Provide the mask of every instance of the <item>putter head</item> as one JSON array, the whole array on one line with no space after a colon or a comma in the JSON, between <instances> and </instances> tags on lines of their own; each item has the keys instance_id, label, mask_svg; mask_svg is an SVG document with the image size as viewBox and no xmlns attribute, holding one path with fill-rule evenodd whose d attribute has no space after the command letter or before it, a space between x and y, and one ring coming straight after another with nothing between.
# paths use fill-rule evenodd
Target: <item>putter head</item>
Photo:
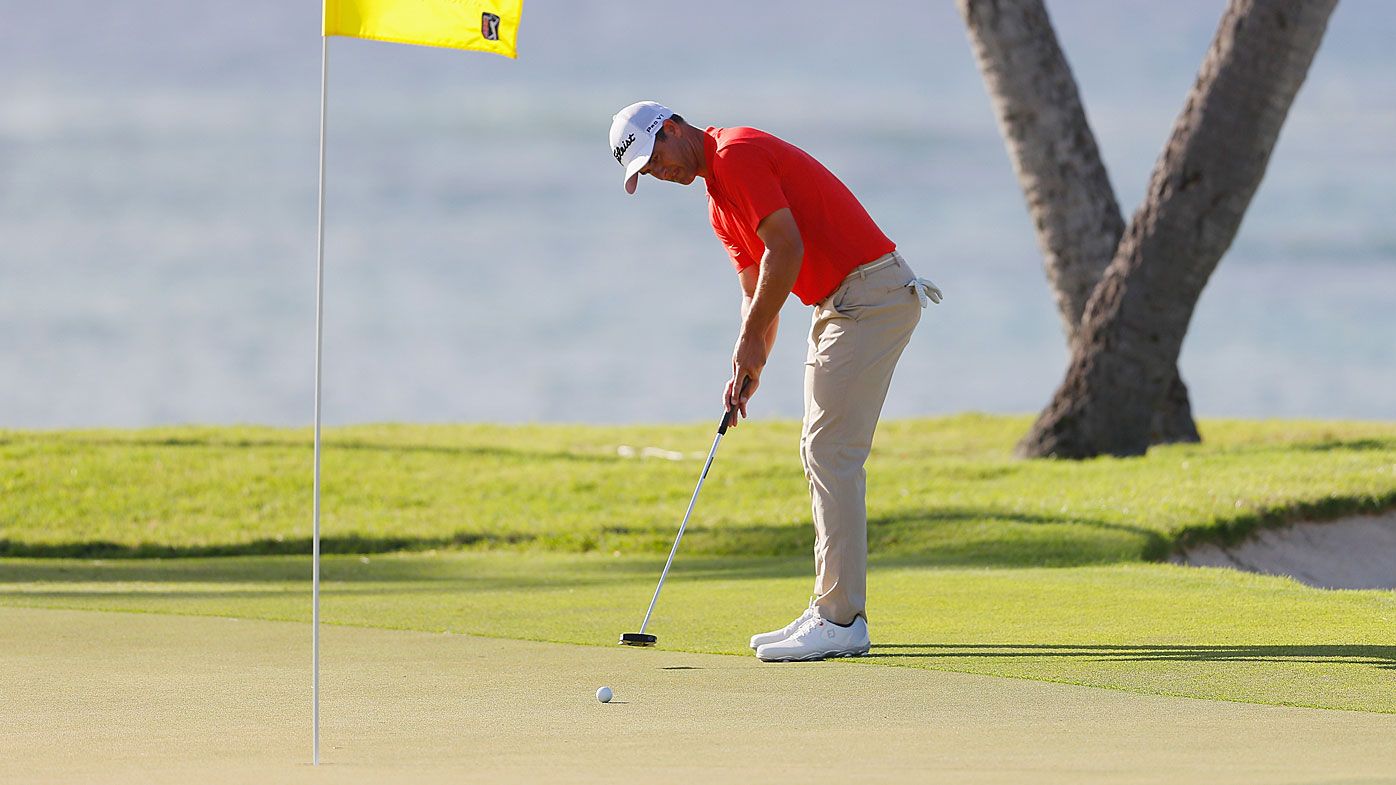
<instances>
[{"instance_id":1,"label":"putter head","mask_svg":"<svg viewBox=\"0 0 1396 785\"><path fill-rule=\"evenodd\" d=\"M619 641L619 645L633 646L638 647L650 647L655 645L657 641L657 637L651 634L637 633L623 633Z\"/></svg>"}]
</instances>

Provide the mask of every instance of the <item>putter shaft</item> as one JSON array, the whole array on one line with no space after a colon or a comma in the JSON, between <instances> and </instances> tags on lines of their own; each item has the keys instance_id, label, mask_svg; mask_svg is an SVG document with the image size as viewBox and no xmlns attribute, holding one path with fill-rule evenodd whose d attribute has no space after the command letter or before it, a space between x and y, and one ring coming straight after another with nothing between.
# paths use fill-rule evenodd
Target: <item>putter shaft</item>
<instances>
[{"instance_id":1,"label":"putter shaft","mask_svg":"<svg viewBox=\"0 0 1396 785\"><path fill-rule=\"evenodd\" d=\"M725 432L725 426L717 434L706 460L704 467L694 491L677 535L661 575L660 579L648 608L640 630L642 635L645 631L675 556L703 483L715 456L719 444Z\"/></svg>"},{"instance_id":2,"label":"putter shaft","mask_svg":"<svg viewBox=\"0 0 1396 785\"><path fill-rule=\"evenodd\" d=\"M670 552L653 596L645 615L639 634L643 636L675 556L704 481L712 464L720 442L726 432L730 422L737 414L737 407L733 406L725 410L713 443ZM744 378L741 387L740 394L746 391L750 378Z\"/></svg>"}]
</instances>

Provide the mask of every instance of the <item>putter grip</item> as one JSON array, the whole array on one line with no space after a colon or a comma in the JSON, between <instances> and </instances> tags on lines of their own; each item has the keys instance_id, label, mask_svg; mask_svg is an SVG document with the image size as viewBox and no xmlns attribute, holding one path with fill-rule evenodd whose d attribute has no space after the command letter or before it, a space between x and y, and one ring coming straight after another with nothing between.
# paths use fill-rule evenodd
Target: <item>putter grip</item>
<instances>
[{"instance_id":1,"label":"putter grip","mask_svg":"<svg viewBox=\"0 0 1396 785\"><path fill-rule=\"evenodd\" d=\"M725 435L729 425L729 421L737 414L737 407L733 406L725 411L720 422L717 432L720 435ZM745 392L750 380L750 376L743 379L739 396Z\"/></svg>"},{"instance_id":2,"label":"putter grip","mask_svg":"<svg viewBox=\"0 0 1396 785\"><path fill-rule=\"evenodd\" d=\"M726 433L731 417L736 413L736 407L733 407L724 412L718 428L717 433L721 435Z\"/></svg>"}]
</instances>

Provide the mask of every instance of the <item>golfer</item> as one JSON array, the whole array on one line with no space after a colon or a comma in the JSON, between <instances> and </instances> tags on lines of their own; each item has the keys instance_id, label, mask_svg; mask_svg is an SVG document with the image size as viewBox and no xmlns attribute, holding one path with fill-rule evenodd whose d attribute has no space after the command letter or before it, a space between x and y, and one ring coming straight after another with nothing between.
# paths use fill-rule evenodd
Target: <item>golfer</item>
<instances>
[{"instance_id":1,"label":"golfer","mask_svg":"<svg viewBox=\"0 0 1396 785\"><path fill-rule=\"evenodd\" d=\"M729 254L743 291L740 328L725 393L725 405L738 409L731 427L747 415L747 404L757 390L776 334L781 306L792 292L813 309L804 380L804 412L800 452L810 491L816 537L814 595L806 611L783 629L753 636L751 646L764 661L799 661L866 654L871 647L866 614L867 533L864 466L894 369L927 303L940 301L941 293L930 281L917 277L848 188L814 158L792 144L752 127L698 129L660 104L646 101L629 105L614 116L609 138L614 157L624 168L624 187L634 194L640 174L689 186L699 176L706 182L710 224Z\"/></svg>"}]
</instances>

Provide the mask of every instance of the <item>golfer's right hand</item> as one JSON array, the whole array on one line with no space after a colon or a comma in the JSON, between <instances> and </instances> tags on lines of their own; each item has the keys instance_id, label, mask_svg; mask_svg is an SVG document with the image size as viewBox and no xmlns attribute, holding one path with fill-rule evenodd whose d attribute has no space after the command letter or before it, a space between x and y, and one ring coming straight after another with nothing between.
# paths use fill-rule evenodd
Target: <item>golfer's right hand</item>
<instances>
[{"instance_id":1,"label":"golfer's right hand","mask_svg":"<svg viewBox=\"0 0 1396 785\"><path fill-rule=\"evenodd\" d=\"M733 377L726 384L724 394L724 405L731 413L729 420L729 427L736 427L740 419L747 417L746 404L759 385L759 380L736 370ZM742 375L742 384L738 386L738 374Z\"/></svg>"}]
</instances>

